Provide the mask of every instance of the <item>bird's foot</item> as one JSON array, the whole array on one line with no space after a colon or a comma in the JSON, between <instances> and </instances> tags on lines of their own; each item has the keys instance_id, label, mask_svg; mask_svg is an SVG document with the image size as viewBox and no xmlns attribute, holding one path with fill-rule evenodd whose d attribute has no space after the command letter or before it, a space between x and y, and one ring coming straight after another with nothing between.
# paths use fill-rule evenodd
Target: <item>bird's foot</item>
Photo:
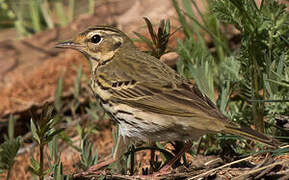
<instances>
[{"instance_id":1,"label":"bird's foot","mask_svg":"<svg viewBox=\"0 0 289 180\"><path fill-rule=\"evenodd\" d=\"M83 178L93 176L95 177L96 176L104 175L106 173L105 170L100 170L94 171L86 170L88 171L84 171L73 175L75 176L72 177L77 178Z\"/></svg>"},{"instance_id":2,"label":"bird's foot","mask_svg":"<svg viewBox=\"0 0 289 180\"><path fill-rule=\"evenodd\" d=\"M109 165L114 162L116 161L112 158L109 159L105 160L97 164L92 166L86 171L79 173L75 174L74 177L85 177L91 175L96 176L94 175L98 176L96 175L101 175L105 174L105 170L101 170L101 168L103 168Z\"/></svg>"},{"instance_id":3,"label":"bird's foot","mask_svg":"<svg viewBox=\"0 0 289 180\"><path fill-rule=\"evenodd\" d=\"M92 166L87 170L92 172L97 171L102 168L109 165L114 162L115 162L115 159L111 158L109 159L108 159L95 165Z\"/></svg>"},{"instance_id":4,"label":"bird's foot","mask_svg":"<svg viewBox=\"0 0 289 180\"><path fill-rule=\"evenodd\" d=\"M170 173L169 169L171 167L167 167L169 168L164 169L163 168L157 172L152 173L154 174L144 175L140 175L139 178L144 179L152 180L161 178L160 176L166 175Z\"/></svg>"}]
</instances>

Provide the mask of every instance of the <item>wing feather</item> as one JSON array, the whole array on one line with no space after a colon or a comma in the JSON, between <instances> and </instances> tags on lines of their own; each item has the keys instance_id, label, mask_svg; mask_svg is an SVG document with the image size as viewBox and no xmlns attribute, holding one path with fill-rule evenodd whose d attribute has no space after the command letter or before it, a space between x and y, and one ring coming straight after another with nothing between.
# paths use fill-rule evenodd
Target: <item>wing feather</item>
<instances>
[{"instance_id":1,"label":"wing feather","mask_svg":"<svg viewBox=\"0 0 289 180\"><path fill-rule=\"evenodd\" d=\"M134 81L133 86L131 82L126 84L122 83L122 87L111 87L111 92L113 100L147 111L151 112L177 116L191 117L202 114L211 116L220 119L224 119L224 117L206 95L202 94L197 88L181 77L172 69L157 59L145 53L140 52L136 52L132 55L127 51L124 58L120 57L118 59L106 65L112 67L104 69L109 69L113 71L101 72L108 74L106 77L110 77L110 85L119 80L127 82ZM113 68L121 68L123 71L113 70ZM133 70L130 68L136 68Z\"/></svg>"}]
</instances>

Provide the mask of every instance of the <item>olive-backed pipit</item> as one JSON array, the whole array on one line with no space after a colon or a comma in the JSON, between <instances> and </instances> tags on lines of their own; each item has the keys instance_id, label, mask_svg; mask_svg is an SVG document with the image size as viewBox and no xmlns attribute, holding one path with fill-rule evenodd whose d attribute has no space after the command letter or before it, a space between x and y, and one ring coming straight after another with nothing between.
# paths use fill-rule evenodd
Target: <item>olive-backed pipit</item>
<instances>
[{"instance_id":1,"label":"olive-backed pipit","mask_svg":"<svg viewBox=\"0 0 289 180\"><path fill-rule=\"evenodd\" d=\"M239 135L254 140L259 141L271 146L276 146L279 142L275 140L249 128L243 128L231 121L220 112L214 103L196 87L183 78L172 69L154 57L138 50L127 36L122 32L116 28L105 26L97 26L90 28L76 36L73 40L55 45L59 48L71 48L80 51L89 61L91 65L91 86L93 91L99 100L101 105L114 121L119 124L120 138L118 141L117 149L114 154L114 159L118 159L130 142L135 141L183 141L187 143L183 149L169 164L173 163L186 151L190 148L192 140L196 140L201 136L208 133L214 134L219 132Z\"/></svg>"}]
</instances>

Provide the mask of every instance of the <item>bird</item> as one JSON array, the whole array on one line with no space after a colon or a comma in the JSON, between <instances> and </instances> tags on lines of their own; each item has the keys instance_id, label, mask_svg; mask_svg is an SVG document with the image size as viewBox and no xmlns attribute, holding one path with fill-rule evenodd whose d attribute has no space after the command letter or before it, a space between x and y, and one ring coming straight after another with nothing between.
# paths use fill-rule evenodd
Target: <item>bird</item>
<instances>
[{"instance_id":1,"label":"bird","mask_svg":"<svg viewBox=\"0 0 289 180\"><path fill-rule=\"evenodd\" d=\"M104 110L119 126L119 135L114 153L112 158L102 164L96 165L96 169L108 163L114 162L120 158L130 144L137 142L174 141L180 141L184 142L184 146L180 152L159 171L166 172L174 162L178 160L184 153L190 149L192 145L192 141L198 140L202 135L209 134L224 133L238 135L256 141L263 143L271 147L278 147L279 142L273 138L249 128L241 126L222 114L215 104L193 84L164 63L147 53L141 51L135 46L133 42L125 33L114 27L103 25L97 25L86 29L85 31L81 32L73 39L56 44L55 48L67 48L74 49L82 53L86 58L90 64L91 70L91 88L95 96L99 101Z\"/></svg>"}]
</instances>

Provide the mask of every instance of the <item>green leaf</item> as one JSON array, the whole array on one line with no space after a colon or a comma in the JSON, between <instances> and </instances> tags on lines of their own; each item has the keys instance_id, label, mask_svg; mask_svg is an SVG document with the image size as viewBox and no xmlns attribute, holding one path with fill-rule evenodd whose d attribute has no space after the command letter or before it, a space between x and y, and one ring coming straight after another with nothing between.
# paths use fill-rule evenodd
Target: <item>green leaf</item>
<instances>
[{"instance_id":1,"label":"green leaf","mask_svg":"<svg viewBox=\"0 0 289 180\"><path fill-rule=\"evenodd\" d=\"M74 83L74 98L78 98L78 97L80 93L81 86L82 72L82 66L78 68L77 72L77 76Z\"/></svg>"},{"instance_id":2,"label":"green leaf","mask_svg":"<svg viewBox=\"0 0 289 180\"><path fill-rule=\"evenodd\" d=\"M81 152L81 148L75 145L74 144L72 140L71 141L71 137L68 136L65 132L66 131L64 131L60 133L59 136L65 143L76 150L76 151Z\"/></svg>"},{"instance_id":3,"label":"green leaf","mask_svg":"<svg viewBox=\"0 0 289 180\"><path fill-rule=\"evenodd\" d=\"M29 0L29 6L30 18L32 19L32 23L34 32L40 32L41 30L40 16L39 12L40 8L39 10L39 4L38 2L33 0Z\"/></svg>"},{"instance_id":4,"label":"green leaf","mask_svg":"<svg viewBox=\"0 0 289 180\"><path fill-rule=\"evenodd\" d=\"M84 139L82 144L82 148L80 161L80 165L82 169L86 170L91 166L96 164L97 162L98 157L97 152L97 150L94 151L94 153L92 153L92 147L93 149L92 145L94 144L88 142L86 139Z\"/></svg>"},{"instance_id":5,"label":"green leaf","mask_svg":"<svg viewBox=\"0 0 289 180\"><path fill-rule=\"evenodd\" d=\"M272 82L278 85L283 86L287 88L289 88L289 82L283 81L285 82L282 82L270 79L266 79L266 81Z\"/></svg>"},{"instance_id":6,"label":"green leaf","mask_svg":"<svg viewBox=\"0 0 289 180\"><path fill-rule=\"evenodd\" d=\"M15 160L14 160L20 147L22 142L21 137L17 137L17 138L8 139L8 137L0 146L0 169L7 170L11 169L14 164Z\"/></svg>"},{"instance_id":7,"label":"green leaf","mask_svg":"<svg viewBox=\"0 0 289 180\"><path fill-rule=\"evenodd\" d=\"M49 156L54 163L59 162L60 158L58 150L58 139L55 135L52 140L52 142L51 140L48 144L49 154Z\"/></svg>"},{"instance_id":8,"label":"green leaf","mask_svg":"<svg viewBox=\"0 0 289 180\"><path fill-rule=\"evenodd\" d=\"M228 101L228 89L224 87L223 87L221 92L221 96L219 101L220 103L220 111L224 114L226 114L226 108Z\"/></svg>"},{"instance_id":9,"label":"green leaf","mask_svg":"<svg viewBox=\"0 0 289 180\"><path fill-rule=\"evenodd\" d=\"M153 29L153 27L151 23L148 18L144 17L144 19L146 23L151 37L153 42L153 44L157 44L157 38L156 34Z\"/></svg>"},{"instance_id":10,"label":"green leaf","mask_svg":"<svg viewBox=\"0 0 289 180\"><path fill-rule=\"evenodd\" d=\"M38 144L40 144L41 143L40 138L38 134L38 131L36 127L32 118L31 118L30 122L30 126L32 134L33 137Z\"/></svg>"},{"instance_id":11,"label":"green leaf","mask_svg":"<svg viewBox=\"0 0 289 180\"><path fill-rule=\"evenodd\" d=\"M167 19L167 21L165 23L165 31L164 29L165 33L165 34L169 34L170 36L170 32L171 24L169 19ZM172 34L173 34L173 33L172 32Z\"/></svg>"},{"instance_id":12,"label":"green leaf","mask_svg":"<svg viewBox=\"0 0 289 180\"><path fill-rule=\"evenodd\" d=\"M188 24L186 19L182 12L182 10L181 10L177 1L178 0L173 0L172 3L173 1L173 5L178 15L179 20L183 28L183 30L187 38L192 37L193 37L193 35L189 24Z\"/></svg>"},{"instance_id":13,"label":"green leaf","mask_svg":"<svg viewBox=\"0 0 289 180\"><path fill-rule=\"evenodd\" d=\"M169 157L168 158L167 154L162 153L161 151L160 154L160 155L164 162L166 162ZM160 142L156 142L155 144L157 148L165 150L164 144L163 146Z\"/></svg>"},{"instance_id":14,"label":"green leaf","mask_svg":"<svg viewBox=\"0 0 289 180\"><path fill-rule=\"evenodd\" d=\"M96 148L93 154L93 160L92 165L96 165L98 161L98 151Z\"/></svg>"},{"instance_id":15,"label":"green leaf","mask_svg":"<svg viewBox=\"0 0 289 180\"><path fill-rule=\"evenodd\" d=\"M103 180L107 177L104 175L100 175L98 178L98 180Z\"/></svg>"},{"instance_id":16,"label":"green leaf","mask_svg":"<svg viewBox=\"0 0 289 180\"><path fill-rule=\"evenodd\" d=\"M78 135L80 135L81 139L83 139L84 133L84 129L79 125L81 124L77 124L76 128L77 128Z\"/></svg>"},{"instance_id":17,"label":"green leaf","mask_svg":"<svg viewBox=\"0 0 289 180\"><path fill-rule=\"evenodd\" d=\"M64 180L63 170L63 166L61 162L54 167L53 176L53 180Z\"/></svg>"},{"instance_id":18,"label":"green leaf","mask_svg":"<svg viewBox=\"0 0 289 180\"><path fill-rule=\"evenodd\" d=\"M57 135L66 129L62 128L58 128L60 129L51 129L47 134L46 141L49 142Z\"/></svg>"},{"instance_id":19,"label":"green leaf","mask_svg":"<svg viewBox=\"0 0 289 180\"><path fill-rule=\"evenodd\" d=\"M30 158L31 166L28 167L28 170L32 172L34 174L38 175L39 176L41 172L40 171L40 164L32 157Z\"/></svg>"},{"instance_id":20,"label":"green leaf","mask_svg":"<svg viewBox=\"0 0 289 180\"><path fill-rule=\"evenodd\" d=\"M66 26L68 21L66 16L65 13L66 11L64 9L64 3L63 3L60 1L54 1L54 7L56 10L57 15L59 19L59 21L61 25L62 26Z\"/></svg>"},{"instance_id":21,"label":"green leaf","mask_svg":"<svg viewBox=\"0 0 289 180\"><path fill-rule=\"evenodd\" d=\"M14 120L13 115L10 115L9 118L8 133L8 135L9 139L13 139L14 137L14 133L15 119Z\"/></svg>"},{"instance_id":22,"label":"green leaf","mask_svg":"<svg viewBox=\"0 0 289 180\"><path fill-rule=\"evenodd\" d=\"M33 174L38 176L39 172L34 169L30 166L28 167L28 171L29 171Z\"/></svg>"},{"instance_id":23,"label":"green leaf","mask_svg":"<svg viewBox=\"0 0 289 180\"><path fill-rule=\"evenodd\" d=\"M62 102L61 98L62 96L62 92L63 80L60 76L57 82L57 87L55 95L55 100L54 105L57 111L60 112L62 107Z\"/></svg>"}]
</instances>

